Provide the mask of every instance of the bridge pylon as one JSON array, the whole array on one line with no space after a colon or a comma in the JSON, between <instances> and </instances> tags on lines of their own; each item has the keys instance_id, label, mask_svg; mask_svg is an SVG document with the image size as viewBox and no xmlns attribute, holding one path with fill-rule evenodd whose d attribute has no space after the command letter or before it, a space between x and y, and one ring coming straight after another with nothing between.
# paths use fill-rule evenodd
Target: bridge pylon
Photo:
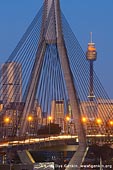
<instances>
[{"instance_id":1,"label":"bridge pylon","mask_svg":"<svg viewBox=\"0 0 113 170\"><path fill-rule=\"evenodd\" d=\"M71 107L72 109L72 113L76 128L77 133L78 135L79 143L79 147L78 154L76 154L76 160L75 164L79 164L78 166L81 164L84 154L86 147L86 138L82 123L81 122L81 115L80 111L78 98L76 89L75 88L73 80L73 77L70 66L67 52L62 32L62 26L61 15L60 4L59 0L45 0L44 3L43 13L41 30L40 39L38 47L34 64L31 74L31 78L30 83L28 87L28 93L26 99L24 108L20 123L20 128L19 132L21 136L24 136L26 131L27 126L27 122L26 118L32 110L33 104L35 98L40 76L45 53L47 46L54 44L56 45L60 61L61 67L63 71L64 77Z\"/></svg>"}]
</instances>

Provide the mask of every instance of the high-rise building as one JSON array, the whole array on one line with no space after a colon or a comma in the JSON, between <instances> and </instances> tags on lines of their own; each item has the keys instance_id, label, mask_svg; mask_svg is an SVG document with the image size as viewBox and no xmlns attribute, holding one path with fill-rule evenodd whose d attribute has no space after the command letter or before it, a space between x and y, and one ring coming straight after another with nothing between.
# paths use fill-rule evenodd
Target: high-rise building
<instances>
[{"instance_id":1,"label":"high-rise building","mask_svg":"<svg viewBox=\"0 0 113 170\"><path fill-rule=\"evenodd\" d=\"M7 104L11 102L21 102L22 98L22 71L21 64L16 62L10 62L6 63L2 65L1 78L2 87L1 90L1 98L3 102L3 104Z\"/></svg>"},{"instance_id":2,"label":"high-rise building","mask_svg":"<svg viewBox=\"0 0 113 170\"><path fill-rule=\"evenodd\" d=\"M36 126L41 127L43 121L41 120L43 119L42 115L42 111L41 107L38 102L39 101L35 100L34 108L34 112L35 114L34 115L36 116L38 125Z\"/></svg>"},{"instance_id":3,"label":"high-rise building","mask_svg":"<svg viewBox=\"0 0 113 170\"><path fill-rule=\"evenodd\" d=\"M64 101L63 100L57 101L53 100L51 106L51 112L52 122L58 124L59 124L59 125L62 129L63 131L64 129L64 121L65 117L64 110Z\"/></svg>"}]
</instances>

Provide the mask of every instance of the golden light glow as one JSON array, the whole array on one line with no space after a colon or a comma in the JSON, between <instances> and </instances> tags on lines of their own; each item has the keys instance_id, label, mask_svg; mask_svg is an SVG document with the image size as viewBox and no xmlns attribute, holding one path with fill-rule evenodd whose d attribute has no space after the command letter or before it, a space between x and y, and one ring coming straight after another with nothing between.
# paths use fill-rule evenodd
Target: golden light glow
<instances>
[{"instance_id":1,"label":"golden light glow","mask_svg":"<svg viewBox=\"0 0 113 170\"><path fill-rule=\"evenodd\" d=\"M100 125L101 123L102 125L102 120L99 118L97 118L96 121L96 123Z\"/></svg>"},{"instance_id":2,"label":"golden light glow","mask_svg":"<svg viewBox=\"0 0 113 170\"><path fill-rule=\"evenodd\" d=\"M28 120L29 122L33 121L33 117L32 116L28 116Z\"/></svg>"},{"instance_id":3,"label":"golden light glow","mask_svg":"<svg viewBox=\"0 0 113 170\"><path fill-rule=\"evenodd\" d=\"M113 120L110 120L109 123L112 127L113 125Z\"/></svg>"},{"instance_id":4,"label":"golden light glow","mask_svg":"<svg viewBox=\"0 0 113 170\"><path fill-rule=\"evenodd\" d=\"M96 51L96 48L92 46L88 46L88 51Z\"/></svg>"},{"instance_id":5,"label":"golden light glow","mask_svg":"<svg viewBox=\"0 0 113 170\"><path fill-rule=\"evenodd\" d=\"M50 116L48 118L50 122L52 119L52 117Z\"/></svg>"},{"instance_id":6,"label":"golden light glow","mask_svg":"<svg viewBox=\"0 0 113 170\"><path fill-rule=\"evenodd\" d=\"M82 117L82 122L85 123L87 122L87 118L86 117Z\"/></svg>"},{"instance_id":7,"label":"golden light glow","mask_svg":"<svg viewBox=\"0 0 113 170\"><path fill-rule=\"evenodd\" d=\"M10 121L10 118L9 117L5 117L4 120L4 121L7 125Z\"/></svg>"},{"instance_id":8,"label":"golden light glow","mask_svg":"<svg viewBox=\"0 0 113 170\"><path fill-rule=\"evenodd\" d=\"M66 121L70 121L70 117L68 116L66 116Z\"/></svg>"}]
</instances>

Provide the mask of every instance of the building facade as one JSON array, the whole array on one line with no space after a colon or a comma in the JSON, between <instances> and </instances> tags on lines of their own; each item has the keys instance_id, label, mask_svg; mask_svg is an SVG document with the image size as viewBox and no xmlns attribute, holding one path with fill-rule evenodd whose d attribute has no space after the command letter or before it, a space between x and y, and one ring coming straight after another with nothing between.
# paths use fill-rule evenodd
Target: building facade
<instances>
[{"instance_id":1,"label":"building facade","mask_svg":"<svg viewBox=\"0 0 113 170\"><path fill-rule=\"evenodd\" d=\"M20 64L16 62L9 62L7 63L6 63L2 65L1 80L2 85L1 92L1 99L3 102L3 104L7 104L11 102L21 102L22 100L22 71L21 64Z\"/></svg>"}]
</instances>

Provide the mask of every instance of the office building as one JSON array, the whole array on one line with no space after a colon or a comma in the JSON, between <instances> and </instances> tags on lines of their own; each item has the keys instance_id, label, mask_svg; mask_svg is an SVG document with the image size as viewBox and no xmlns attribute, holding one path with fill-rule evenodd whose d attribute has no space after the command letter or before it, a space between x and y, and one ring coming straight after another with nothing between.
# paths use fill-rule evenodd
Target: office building
<instances>
[{"instance_id":1,"label":"office building","mask_svg":"<svg viewBox=\"0 0 113 170\"><path fill-rule=\"evenodd\" d=\"M20 64L16 62L9 62L7 63L6 63L2 65L1 78L2 89L1 90L1 99L3 102L3 104L7 104L11 102L21 102L22 98L22 71L21 64Z\"/></svg>"}]
</instances>

